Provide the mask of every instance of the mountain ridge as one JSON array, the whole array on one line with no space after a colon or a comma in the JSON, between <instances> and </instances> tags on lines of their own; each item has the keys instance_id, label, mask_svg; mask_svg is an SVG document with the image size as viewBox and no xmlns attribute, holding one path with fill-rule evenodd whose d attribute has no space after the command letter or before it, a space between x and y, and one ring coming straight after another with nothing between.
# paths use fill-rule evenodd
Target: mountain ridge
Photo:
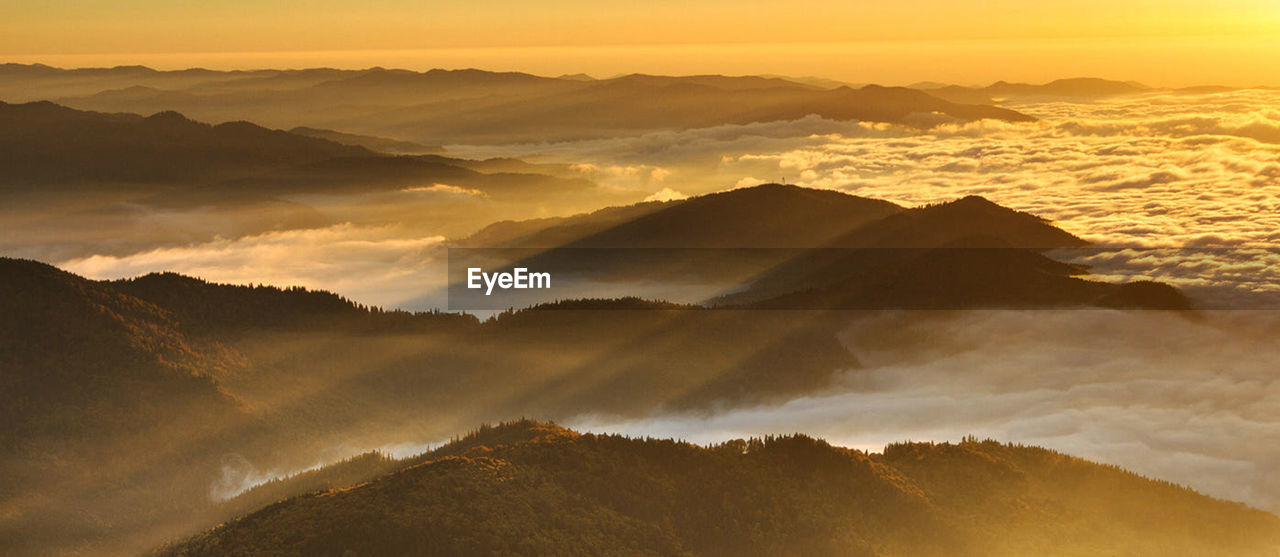
<instances>
[{"instance_id":1,"label":"mountain ridge","mask_svg":"<svg viewBox=\"0 0 1280 557\"><path fill-rule=\"evenodd\" d=\"M77 73L73 70L12 68L0 71L0 97L12 100L53 100L81 109L150 113L173 109L203 121L248 120L275 128L313 127L431 145L564 140L642 133L649 131L799 119L813 113L830 119L875 121L927 127L929 119L915 115L938 113L962 121L989 118L1013 121L1032 121L1032 117L1004 108L950 102L917 90L892 87L824 87L807 80L794 81L776 77L707 75L671 76L632 74L606 79L553 78L515 72L491 72L478 69L413 71L372 68L361 70L264 70L236 73L201 72L190 74L119 69Z\"/></svg>"},{"instance_id":2,"label":"mountain ridge","mask_svg":"<svg viewBox=\"0 0 1280 557\"><path fill-rule=\"evenodd\" d=\"M437 155L408 155L377 152L367 147L424 149L400 142L322 130L295 132L271 129L244 120L211 124L195 121L172 109L148 115L83 111L46 101L21 104L0 103L0 192L25 193L74 189L141 186L160 194L156 203L205 204L215 196L229 201L244 196L257 198L296 193L371 192L417 187L443 182L513 201L559 193L590 195L598 192L594 184L578 175L557 169L553 174L539 174L540 166L512 161L506 167L520 167L514 172L500 166L501 161L470 161Z\"/></svg>"},{"instance_id":3,"label":"mountain ridge","mask_svg":"<svg viewBox=\"0 0 1280 557\"><path fill-rule=\"evenodd\" d=\"M971 439L958 443L897 443L878 455L836 447L803 435L736 440L703 447L668 440L578 433L552 424L524 421L485 427L427 454L398 463L391 472L348 487L338 487L284 500L157 551L158 555L197 555L288 550L330 554L423 555L500 552L574 554L634 553L703 555L849 554L862 555L1072 555L1103 551L1135 555L1264 555L1280 538L1280 518L1238 505L1220 502L1181 488L1045 450Z\"/></svg>"}]
</instances>

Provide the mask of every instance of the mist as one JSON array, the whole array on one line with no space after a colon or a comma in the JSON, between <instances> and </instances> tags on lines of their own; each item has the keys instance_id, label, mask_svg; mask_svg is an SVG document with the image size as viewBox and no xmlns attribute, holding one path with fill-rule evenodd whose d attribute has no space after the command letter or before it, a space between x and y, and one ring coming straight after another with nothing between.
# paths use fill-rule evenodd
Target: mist
<instances>
[{"instance_id":1,"label":"mist","mask_svg":"<svg viewBox=\"0 0 1280 557\"><path fill-rule=\"evenodd\" d=\"M957 441L968 435L1043 446L1181 484L1215 496L1280 512L1280 483L1273 471L1280 466L1280 449L1273 440L1280 425L1280 383L1273 370L1280 353L1280 311L1226 311L1202 313L1195 318L1159 311L1063 310L869 313L855 317L840 338L867 368L841 372L828 389L781 403L706 412L670 413L637 420L620 420L601 415L581 415L566 424L584 430L642 436L675 437L703 444L767 434L806 432L849 447L878 451L886 444L907 440Z\"/></svg>"}]
</instances>

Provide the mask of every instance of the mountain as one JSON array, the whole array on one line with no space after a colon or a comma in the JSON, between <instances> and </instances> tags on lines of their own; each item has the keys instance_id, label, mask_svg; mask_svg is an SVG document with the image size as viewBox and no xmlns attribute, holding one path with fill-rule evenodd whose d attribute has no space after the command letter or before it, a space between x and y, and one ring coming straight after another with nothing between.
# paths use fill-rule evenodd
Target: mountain
<instances>
[{"instance_id":1,"label":"mountain","mask_svg":"<svg viewBox=\"0 0 1280 557\"><path fill-rule=\"evenodd\" d=\"M670 202L637 204L567 218L496 223L459 243L468 248L524 248L476 251L480 256L518 258L518 265L574 277L586 273L591 280L630 283L638 281L723 283L729 292L705 301L716 307L814 309L1108 306L1189 310L1190 302L1173 287L1156 283L1110 284L1077 278L1087 269L1055 261L1041 253L1046 250L1085 248L1089 243L1033 215L1008 209L977 196L912 209L834 191L769 184Z\"/></svg>"},{"instance_id":2,"label":"mountain","mask_svg":"<svg viewBox=\"0 0 1280 557\"><path fill-rule=\"evenodd\" d=\"M27 183L73 184L79 182L144 182L201 181L236 178L282 166L307 164L337 157L372 156L366 149L264 128L245 122L228 122L216 126L195 122L175 112L161 112L148 117L126 114L105 114L80 111L46 102L16 105L0 103L0 170L5 186Z\"/></svg>"},{"instance_id":3,"label":"mountain","mask_svg":"<svg viewBox=\"0 0 1280 557\"><path fill-rule=\"evenodd\" d=\"M998 103L986 88L975 88L956 85L927 84L923 86L911 86L937 97L951 102L972 104L993 105Z\"/></svg>"},{"instance_id":4,"label":"mountain","mask_svg":"<svg viewBox=\"0 0 1280 557\"><path fill-rule=\"evenodd\" d=\"M1040 84L1014 83L999 81L985 87L969 87L931 83L916 84L911 87L952 102L984 105L995 104L997 100L1014 99L1058 98L1078 99L1098 98L1154 92L1158 90L1139 83L1109 80L1097 78L1066 78Z\"/></svg>"},{"instance_id":5,"label":"mountain","mask_svg":"<svg viewBox=\"0 0 1280 557\"><path fill-rule=\"evenodd\" d=\"M1031 249L1074 248L1086 246L1087 242L1034 215L1005 208L979 196L967 196L957 200L893 213L832 240L829 247L874 248L916 248L939 247L964 241L967 247L1007 247Z\"/></svg>"},{"instance_id":6,"label":"mountain","mask_svg":"<svg viewBox=\"0 0 1280 557\"><path fill-rule=\"evenodd\" d=\"M475 103L436 103L386 112L396 122L382 131L387 135L441 143L499 143L581 139L634 135L650 131L691 129L731 124L795 120L812 114L831 119L899 123L911 123L917 115L939 113L963 121L987 118L1014 121L1028 121L1034 118L1010 110L988 106L955 104L916 90L869 85L859 89L844 87L828 90L799 85L768 87L746 78L659 78L652 76L627 76L596 82L562 93L532 97L478 99ZM352 120L346 126L360 125Z\"/></svg>"},{"instance_id":7,"label":"mountain","mask_svg":"<svg viewBox=\"0 0 1280 557\"><path fill-rule=\"evenodd\" d=\"M665 202L645 202L624 206L608 207L590 212L564 217L550 217L516 221L512 220L499 221L486 226L472 235L457 241L460 246L472 248L551 248L569 244L591 235L623 224L640 217L680 203L679 201Z\"/></svg>"},{"instance_id":8,"label":"mountain","mask_svg":"<svg viewBox=\"0 0 1280 557\"><path fill-rule=\"evenodd\" d=\"M230 122L214 125L197 122L175 112L162 112L147 117L131 114L109 114L80 111L43 101L18 105L0 103L0 192L46 192L90 186L100 191L112 189L149 191L161 195L140 200L144 203L173 205L210 204L242 198L259 200L292 193L357 193L427 187L439 183L505 199L544 199L554 194L596 195L595 184L557 167L547 166L558 175L536 173L542 167L513 160L470 161L434 155L392 156L347 143L360 143L387 148L384 140L321 130L304 130L298 133L267 129L249 122Z\"/></svg>"},{"instance_id":9,"label":"mountain","mask_svg":"<svg viewBox=\"0 0 1280 557\"><path fill-rule=\"evenodd\" d=\"M1089 243L1035 216L1008 209L977 196L969 196L959 200L901 211L857 228L819 248L800 253L753 278L744 289L708 301L709 305L776 308L908 309L1009 308L1093 306L1189 310L1191 302L1173 286L1147 281L1113 284L1079 278L1088 268L1056 261L1041 253L1045 250L1083 248Z\"/></svg>"},{"instance_id":10,"label":"mountain","mask_svg":"<svg viewBox=\"0 0 1280 557\"><path fill-rule=\"evenodd\" d=\"M776 184L766 184L664 203L648 202L628 207L612 208L581 216L523 223L496 223L462 242L466 245L480 247L527 247L638 248L763 248L820 246L865 224L899 212L901 208L889 202L858 197L831 190L819 190Z\"/></svg>"},{"instance_id":11,"label":"mountain","mask_svg":"<svg viewBox=\"0 0 1280 557\"><path fill-rule=\"evenodd\" d=\"M159 71L143 66L119 66L108 68L92 68L62 69L40 64L29 65L10 63L0 64L0 100L19 103L73 96L88 95L106 90L140 86L156 88L177 89L197 86L214 81L247 79L263 74L253 71L218 72L197 68L174 71Z\"/></svg>"},{"instance_id":12,"label":"mountain","mask_svg":"<svg viewBox=\"0 0 1280 557\"><path fill-rule=\"evenodd\" d=\"M473 69L418 72L378 68L346 71L322 69L286 71L214 72L203 70L189 75L139 68L86 72L43 67L12 67L0 73L0 95L9 90L8 100L46 99L84 110L147 113L177 111L205 121L248 120L279 128L311 127L432 145L551 141L636 134L652 131L798 119L813 114L832 119L918 124L920 114L939 113L958 120L993 119L1024 121L1032 118L1008 109L949 102L919 90L869 85L856 88L822 80L751 76L662 76L635 74L600 80L569 76L552 78L514 72L491 72Z\"/></svg>"},{"instance_id":13,"label":"mountain","mask_svg":"<svg viewBox=\"0 0 1280 557\"><path fill-rule=\"evenodd\" d=\"M158 555L290 554L335 555L624 554L649 555L1132 555L1271 555L1280 540L1280 520L1269 514L1202 496L1186 489L1043 449L973 440L956 443L899 443L878 454L842 449L803 435L729 441L709 448L668 440L585 434L542 423L521 421L483 429L420 457L401 462L398 469L362 483L289 498L158 551Z\"/></svg>"},{"instance_id":14,"label":"mountain","mask_svg":"<svg viewBox=\"0 0 1280 557\"><path fill-rule=\"evenodd\" d=\"M235 401L217 389L216 379L235 370L239 366L223 345L197 341L187 336L169 311L111 288L34 261L0 258L0 356L4 362L5 430L0 435L0 444L11 448L13 443L57 436L66 431L93 428L105 431L136 428L146 422L131 411L139 407L206 406L215 412L235 411ZM95 414L71 412L50 423L30 418L71 408L94 408ZM122 382L103 380L110 375L118 376Z\"/></svg>"},{"instance_id":15,"label":"mountain","mask_svg":"<svg viewBox=\"0 0 1280 557\"><path fill-rule=\"evenodd\" d=\"M174 273L152 273L143 276L100 283L104 287L162 308L187 332L198 336L219 335L242 331L291 330L304 329L309 330L370 331L390 329L400 333L447 329L451 327L464 328L475 323L475 319L464 314L450 314L434 312L414 313L363 306L330 292L309 290L298 287L284 289L264 286L253 287L212 283Z\"/></svg>"},{"instance_id":16,"label":"mountain","mask_svg":"<svg viewBox=\"0 0 1280 557\"><path fill-rule=\"evenodd\" d=\"M784 399L828 385L835 371L857 368L858 362L836 339L839 318L806 312L767 312L754 316L632 301L582 301L500 314L482 323L470 315L385 311L361 306L331 293L269 287L221 285L173 274L154 274L122 281L93 281L32 261L0 259L0 411L7 427L0 435L0 468L11 481L0 487L0 503L12 511L0 518L0 554L135 554L164 540L226 520L228 509L217 502L248 486L257 473L305 469L346 447L365 448L447 436L482 420L534 415L560 420L586 413L638 416L664 408L687 411Z\"/></svg>"},{"instance_id":17,"label":"mountain","mask_svg":"<svg viewBox=\"0 0 1280 557\"><path fill-rule=\"evenodd\" d=\"M222 389L219 380L243 371L243 362L234 349L216 340L191 338L170 311L38 262L0 258L0 395L0 467L6 479L0 487L0 503L10 510L0 521L0 554L37 555L98 545L108 530L137 531L191 520L193 502L204 497L229 433L252 414L235 396ZM196 521L159 531L176 533L200 524ZM168 463L163 468L140 464L150 461Z\"/></svg>"},{"instance_id":18,"label":"mountain","mask_svg":"<svg viewBox=\"0 0 1280 557\"><path fill-rule=\"evenodd\" d=\"M642 203L630 206L609 208L575 216L496 223L459 242L464 246L542 248L560 247L691 248L733 247L744 248L825 248L906 248L937 247L962 240L985 238L997 243L991 247L1068 248L1087 246L1087 242L1033 215L1008 209L975 195L948 202L907 209L886 201L864 198L838 191L777 184L764 184L675 201Z\"/></svg>"},{"instance_id":19,"label":"mountain","mask_svg":"<svg viewBox=\"0 0 1280 557\"><path fill-rule=\"evenodd\" d=\"M999 81L985 88L986 92L995 96L1046 96L1069 97L1093 97L1122 95L1149 92L1151 88L1136 82L1126 82L1096 78L1069 78L1056 80L1040 85Z\"/></svg>"},{"instance_id":20,"label":"mountain","mask_svg":"<svg viewBox=\"0 0 1280 557\"><path fill-rule=\"evenodd\" d=\"M331 130L302 127L296 127L288 131L293 134L324 139L342 144L362 147L373 151L391 154L438 154L444 151L442 146L428 146L410 142L372 136L345 133Z\"/></svg>"}]
</instances>

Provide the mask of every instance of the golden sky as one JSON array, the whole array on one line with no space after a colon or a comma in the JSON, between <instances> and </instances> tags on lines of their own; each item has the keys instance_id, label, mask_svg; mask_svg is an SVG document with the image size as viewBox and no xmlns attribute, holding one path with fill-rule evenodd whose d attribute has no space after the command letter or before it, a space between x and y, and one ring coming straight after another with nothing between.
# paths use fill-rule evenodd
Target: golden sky
<instances>
[{"instance_id":1,"label":"golden sky","mask_svg":"<svg viewBox=\"0 0 1280 557\"><path fill-rule=\"evenodd\" d=\"M603 76L638 71L654 73L765 73L818 75L860 82L1038 80L1085 75L1146 81L1156 85L1216 84L1249 85L1274 82L1280 65L1280 0L1049 0L737 1L489 0L389 0L357 2L333 0L227 0L219 2L174 2L167 0L50 0L39 2L0 0L0 60L73 66L141 63L161 67L397 66L415 68L472 66L546 73L586 72Z\"/></svg>"}]
</instances>

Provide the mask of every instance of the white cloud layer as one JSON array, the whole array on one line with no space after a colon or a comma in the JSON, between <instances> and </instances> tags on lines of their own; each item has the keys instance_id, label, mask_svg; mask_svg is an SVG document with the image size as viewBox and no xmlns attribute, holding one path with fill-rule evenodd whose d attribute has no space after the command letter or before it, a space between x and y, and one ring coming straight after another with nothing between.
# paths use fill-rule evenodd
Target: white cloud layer
<instances>
[{"instance_id":1,"label":"white cloud layer","mask_svg":"<svg viewBox=\"0 0 1280 557\"><path fill-rule=\"evenodd\" d=\"M907 312L870 314L857 319L846 334L846 343L867 368L841 373L837 388L780 404L705 414L666 415L635 421L619 421L600 416L584 416L567 424L584 430L681 438L700 443L767 434L808 433L847 446L879 451L886 443L905 440L958 440L967 434L1044 446L1192 487L1205 493L1280 512L1280 445L1274 441L1280 428L1280 378L1273 369L1280 358L1280 312L1225 311L1190 319L1168 313L1099 311L979 311L944 313Z\"/></svg>"},{"instance_id":2,"label":"white cloud layer","mask_svg":"<svg viewBox=\"0 0 1280 557\"><path fill-rule=\"evenodd\" d=\"M1091 103L1060 102L1020 105L1018 109L1043 118L1039 123L1015 124L991 121L942 125L922 135L892 126L870 125L818 138L789 150L747 152L724 160L756 173L760 162L768 162L803 185L838 189L913 205L977 194L1001 204L1048 218L1070 231L1101 244L1144 246L1270 246L1280 241L1280 109L1280 91L1243 91L1234 93L1197 96L1150 96Z\"/></svg>"},{"instance_id":3,"label":"white cloud layer","mask_svg":"<svg viewBox=\"0 0 1280 557\"><path fill-rule=\"evenodd\" d=\"M915 205L976 194L1050 219L1072 232L1102 244L1137 246L1274 245L1280 238L1280 108L1280 91L1248 90L1210 95L1154 95L1089 102L1050 102L1022 104L1012 107L1042 119L1034 123L944 123L925 133L895 125L832 121L812 116L789 122L771 122L652 133L641 136L549 144L457 147L457 152L474 156L516 156L585 164L625 177L646 176L640 169L663 168L662 185L631 180L616 185L655 191L668 186L695 194L766 181L783 181L811 187L829 188ZM608 173L598 172L592 176L610 184Z\"/></svg>"},{"instance_id":4,"label":"white cloud layer","mask_svg":"<svg viewBox=\"0 0 1280 557\"><path fill-rule=\"evenodd\" d=\"M410 231L395 226L369 227L342 224L324 228L278 231L232 239L223 239L177 247L161 248L126 256L93 255L60 263L60 267L77 274L98 279L128 278L156 271L169 270L220 283L298 286L332 291L362 303L388 307L443 307L444 299L423 301L422 297L441 288L446 282L444 238L439 236L416 236Z\"/></svg>"}]
</instances>

